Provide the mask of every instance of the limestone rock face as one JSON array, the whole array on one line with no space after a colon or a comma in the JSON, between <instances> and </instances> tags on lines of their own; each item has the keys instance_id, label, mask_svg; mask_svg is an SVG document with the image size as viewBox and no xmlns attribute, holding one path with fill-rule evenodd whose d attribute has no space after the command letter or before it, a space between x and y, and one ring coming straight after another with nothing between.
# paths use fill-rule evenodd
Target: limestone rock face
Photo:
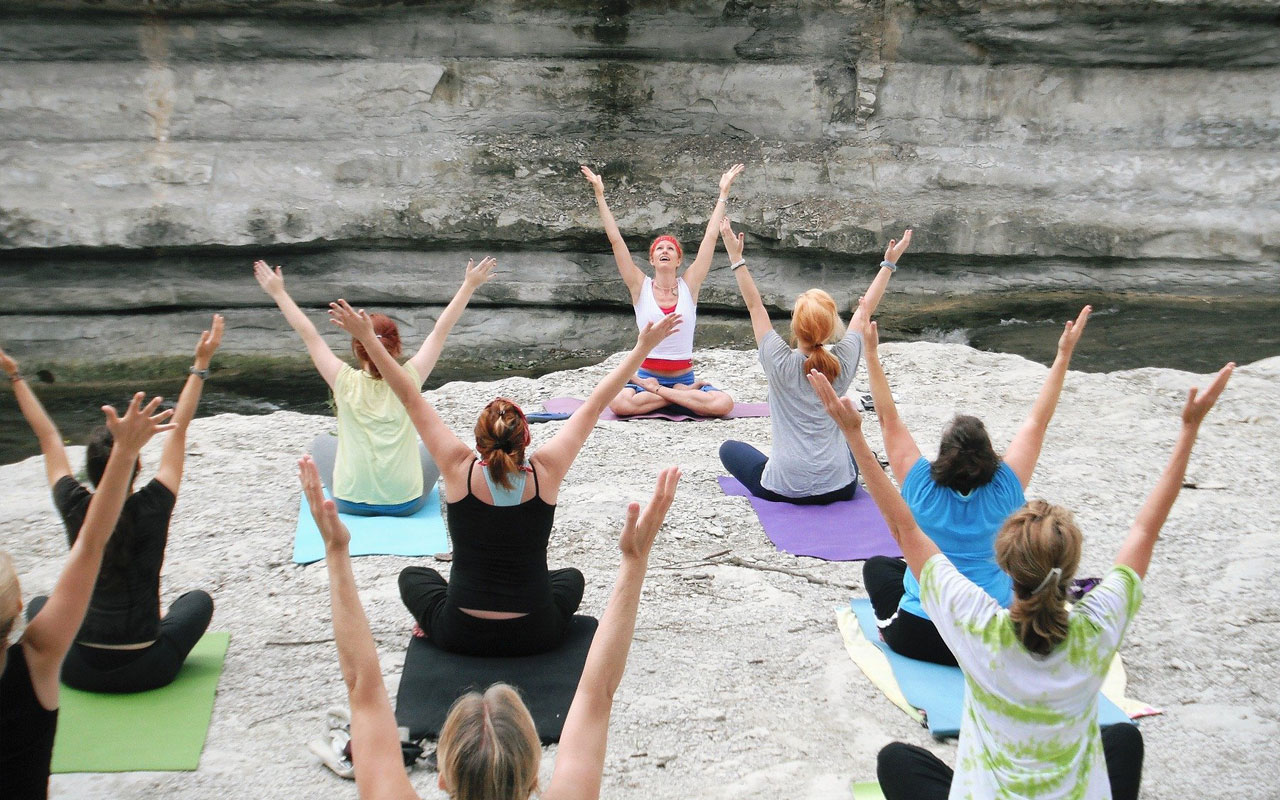
<instances>
[{"instance_id":1,"label":"limestone rock face","mask_svg":"<svg viewBox=\"0 0 1280 800\"><path fill-rule=\"evenodd\" d=\"M673 232L694 252L727 164L747 162L730 205L768 302L784 307L793 293L816 283L849 300L865 287L887 239L914 225L917 239L894 287L921 294L1031 287L1279 292L1280 255L1280 14L1274 1L1108 0L924 0L887 4L860 0L524 2L389 3L382 0L43 0L0 0L0 336L19 352L133 325L144 312L156 342L138 341L116 357L158 352L167 333L199 328L208 310L270 306L248 273L253 258L285 264L298 299L317 305L340 295L432 317L453 293L468 255L497 254L502 270L479 299L534 330L483 342L497 348L551 343L584 314L608 320L598 349L614 349L629 314L590 191L576 170L583 162L602 172L617 221L638 253L656 233ZM733 282L716 273L702 301L711 310L741 308ZM233 337L227 346L250 353L266 348L253 337Z\"/></svg>"}]
</instances>

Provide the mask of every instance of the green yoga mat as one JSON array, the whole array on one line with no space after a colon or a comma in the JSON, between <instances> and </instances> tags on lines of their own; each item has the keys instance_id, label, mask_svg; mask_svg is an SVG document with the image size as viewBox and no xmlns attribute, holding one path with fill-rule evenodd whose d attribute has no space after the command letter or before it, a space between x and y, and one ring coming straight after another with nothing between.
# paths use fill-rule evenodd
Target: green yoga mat
<instances>
[{"instance_id":1,"label":"green yoga mat","mask_svg":"<svg viewBox=\"0 0 1280 800\"><path fill-rule=\"evenodd\" d=\"M61 686L59 715L52 761L52 773L152 771L196 771L210 723L217 686L230 638L229 632L206 633L193 649L174 682L166 687L133 694L94 694Z\"/></svg>"},{"instance_id":2,"label":"green yoga mat","mask_svg":"<svg viewBox=\"0 0 1280 800\"><path fill-rule=\"evenodd\" d=\"M877 781L867 781L865 782L854 782L851 787L854 800L884 800L884 796Z\"/></svg>"}]
</instances>

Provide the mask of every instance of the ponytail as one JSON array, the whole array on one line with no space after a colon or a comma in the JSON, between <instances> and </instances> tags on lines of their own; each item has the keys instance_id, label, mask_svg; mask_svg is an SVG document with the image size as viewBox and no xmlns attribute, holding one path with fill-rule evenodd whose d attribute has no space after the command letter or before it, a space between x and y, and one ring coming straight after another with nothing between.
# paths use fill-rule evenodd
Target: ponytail
<instances>
[{"instance_id":1,"label":"ponytail","mask_svg":"<svg viewBox=\"0 0 1280 800\"><path fill-rule=\"evenodd\" d=\"M17 576L12 559L6 551L0 551L0 645L7 648L8 640L21 609L21 595Z\"/></svg>"},{"instance_id":2,"label":"ponytail","mask_svg":"<svg viewBox=\"0 0 1280 800\"><path fill-rule=\"evenodd\" d=\"M475 427L476 447L493 480L508 489L514 488L511 477L523 468L526 448L531 437L527 421L519 406L506 398L496 398L482 411Z\"/></svg>"},{"instance_id":3,"label":"ponytail","mask_svg":"<svg viewBox=\"0 0 1280 800\"><path fill-rule=\"evenodd\" d=\"M1067 592L1079 563L1082 537L1070 511L1042 500L1033 500L1009 517L998 534L995 546L997 563L1014 581L1015 599L1009 613L1018 637L1028 652L1048 656L1068 635L1069 614L1066 608Z\"/></svg>"},{"instance_id":4,"label":"ponytail","mask_svg":"<svg viewBox=\"0 0 1280 800\"><path fill-rule=\"evenodd\" d=\"M808 348L810 353L804 364L804 374L815 369L834 382L841 372L839 361L823 346L834 334L838 318L835 301L828 293L819 289L811 289L798 296L793 307L791 327L794 341Z\"/></svg>"}]
</instances>

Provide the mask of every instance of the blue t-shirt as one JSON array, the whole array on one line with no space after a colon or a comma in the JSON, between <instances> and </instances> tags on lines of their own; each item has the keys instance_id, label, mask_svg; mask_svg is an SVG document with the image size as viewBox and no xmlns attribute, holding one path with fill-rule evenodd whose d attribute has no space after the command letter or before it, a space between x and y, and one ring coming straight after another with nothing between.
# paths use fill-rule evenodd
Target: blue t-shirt
<instances>
[{"instance_id":1,"label":"blue t-shirt","mask_svg":"<svg viewBox=\"0 0 1280 800\"><path fill-rule=\"evenodd\" d=\"M901 487L901 493L915 517L916 522L961 574L996 600L1002 608L1010 606L1013 598L1012 579L996 565L994 549L995 538L1004 521L1026 502L1022 486L1015 472L1003 460L992 480L965 495L937 484L931 477L931 463L922 456L911 469ZM899 605L900 610L928 619L920 601L920 585L909 569L903 577L904 593Z\"/></svg>"}]
</instances>

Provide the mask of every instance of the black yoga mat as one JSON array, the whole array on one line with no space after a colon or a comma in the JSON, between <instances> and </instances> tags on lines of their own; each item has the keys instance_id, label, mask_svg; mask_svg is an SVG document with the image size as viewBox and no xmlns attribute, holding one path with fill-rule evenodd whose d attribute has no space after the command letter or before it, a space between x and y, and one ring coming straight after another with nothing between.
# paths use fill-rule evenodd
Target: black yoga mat
<instances>
[{"instance_id":1,"label":"black yoga mat","mask_svg":"<svg viewBox=\"0 0 1280 800\"><path fill-rule=\"evenodd\" d=\"M558 742L566 716L573 699L598 622L592 617L578 615L572 619L564 642L555 650L537 655L512 657L478 657L446 652L425 639L411 638L395 703L397 724L409 729L412 740L437 737L454 700L469 691L482 691L493 683L506 682L519 690L532 716L543 743Z\"/></svg>"}]
</instances>

